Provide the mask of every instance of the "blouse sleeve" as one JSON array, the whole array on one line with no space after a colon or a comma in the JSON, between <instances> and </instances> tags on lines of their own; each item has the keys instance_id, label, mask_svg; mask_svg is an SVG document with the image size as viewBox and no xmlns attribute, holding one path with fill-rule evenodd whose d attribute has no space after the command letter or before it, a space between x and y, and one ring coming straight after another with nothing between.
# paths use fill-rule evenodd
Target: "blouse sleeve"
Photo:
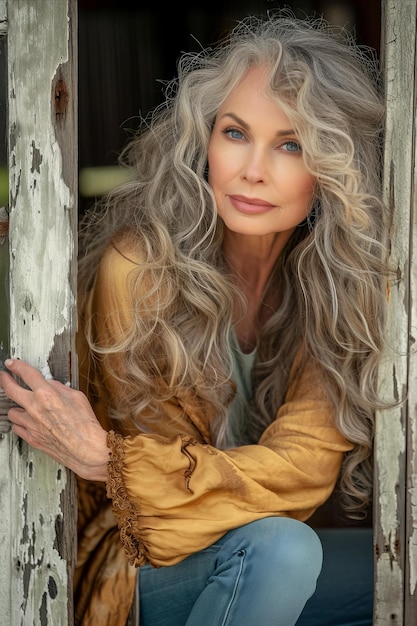
<instances>
[{"instance_id":1,"label":"blouse sleeve","mask_svg":"<svg viewBox=\"0 0 417 626\"><path fill-rule=\"evenodd\" d=\"M196 417L192 404L179 403L175 432L167 434L135 434L124 436L113 429L109 431L108 442L111 452L107 490L120 530L120 536L131 564L138 566L148 562L157 567L175 564L194 552L209 546L229 530L266 516L288 516L304 521L330 496L339 474L344 453L354 447L340 433L335 425L331 407L322 390L322 384L312 364L306 363L293 378L284 402L270 426L266 429L257 445L248 445L222 451L205 442L195 424L205 416ZM93 297L97 314L106 319L106 332L115 333L127 321L125 312L112 317L108 313L123 303L128 307L125 290L129 261L118 257L114 250L102 265ZM120 393L117 384L104 373L103 378L111 387L111 393Z\"/></svg>"}]
</instances>

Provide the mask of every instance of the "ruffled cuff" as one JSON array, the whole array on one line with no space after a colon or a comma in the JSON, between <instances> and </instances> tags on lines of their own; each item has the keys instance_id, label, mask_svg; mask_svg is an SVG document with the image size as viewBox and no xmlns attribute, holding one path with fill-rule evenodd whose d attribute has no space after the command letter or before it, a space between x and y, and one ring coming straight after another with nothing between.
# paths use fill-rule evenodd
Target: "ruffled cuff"
<instances>
[{"instance_id":1,"label":"ruffled cuff","mask_svg":"<svg viewBox=\"0 0 417 626\"><path fill-rule=\"evenodd\" d=\"M130 564L136 567L142 566L148 562L145 553L145 547L143 542L139 539L140 531L140 516L137 507L129 498L123 480L123 467L125 454L124 447L124 438L120 435L111 430L107 436L107 444L110 449L110 458L108 466L109 478L106 487L107 495L112 501L112 509L117 520L120 533L120 538L128 558Z\"/></svg>"}]
</instances>

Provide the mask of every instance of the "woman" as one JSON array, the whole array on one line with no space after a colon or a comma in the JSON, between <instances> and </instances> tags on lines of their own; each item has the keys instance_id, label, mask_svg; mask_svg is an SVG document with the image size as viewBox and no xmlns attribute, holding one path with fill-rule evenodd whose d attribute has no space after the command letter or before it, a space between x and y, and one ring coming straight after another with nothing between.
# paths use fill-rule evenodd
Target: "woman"
<instances>
[{"instance_id":1,"label":"woman","mask_svg":"<svg viewBox=\"0 0 417 626\"><path fill-rule=\"evenodd\" d=\"M373 64L352 42L336 38L324 23L272 16L245 20L215 49L180 59L178 80L168 87L166 100L126 149L124 160L132 170L133 180L112 193L98 213L88 217L81 242L79 351L81 392L49 380L25 363L9 359L6 367L30 387L23 390L8 373L0 376L6 394L23 408L9 410L14 433L74 471L79 477L79 548L75 584L77 625L125 625L138 586L141 625L294 625L315 588L323 555L317 535L305 522L331 494L338 480L348 515L361 515L369 506L372 483L372 445L375 409L379 406L375 380L383 342L386 281L384 239L385 210L380 198L380 134L383 110L372 74Z\"/></svg>"}]
</instances>

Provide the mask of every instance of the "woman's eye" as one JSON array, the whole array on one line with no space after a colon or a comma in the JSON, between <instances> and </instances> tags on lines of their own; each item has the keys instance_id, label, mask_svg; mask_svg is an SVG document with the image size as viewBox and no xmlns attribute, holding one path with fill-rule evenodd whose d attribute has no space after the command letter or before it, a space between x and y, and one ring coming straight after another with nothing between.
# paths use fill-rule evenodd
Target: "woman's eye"
<instances>
[{"instance_id":1,"label":"woman's eye","mask_svg":"<svg viewBox=\"0 0 417 626\"><path fill-rule=\"evenodd\" d=\"M301 146L297 141L291 140L292 141L288 141L281 145L281 148L288 152L295 153L301 152L302 150Z\"/></svg>"},{"instance_id":2,"label":"woman's eye","mask_svg":"<svg viewBox=\"0 0 417 626\"><path fill-rule=\"evenodd\" d=\"M228 128L223 131L225 135L229 137L234 140L240 140L244 138L244 137L243 133L239 130L235 128Z\"/></svg>"}]
</instances>

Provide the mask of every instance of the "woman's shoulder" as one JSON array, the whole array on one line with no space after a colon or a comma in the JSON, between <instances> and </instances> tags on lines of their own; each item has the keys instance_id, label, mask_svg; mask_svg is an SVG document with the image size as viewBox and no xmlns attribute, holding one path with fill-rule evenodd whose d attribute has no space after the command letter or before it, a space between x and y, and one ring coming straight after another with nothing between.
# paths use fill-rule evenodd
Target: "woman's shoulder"
<instances>
[{"instance_id":1,"label":"woman's shoulder","mask_svg":"<svg viewBox=\"0 0 417 626\"><path fill-rule=\"evenodd\" d=\"M128 231L121 231L114 235L109 242L103 253L101 263L101 267L113 267L116 269L124 269L128 271L141 264L145 261L144 243L139 234Z\"/></svg>"},{"instance_id":2,"label":"woman's shoulder","mask_svg":"<svg viewBox=\"0 0 417 626\"><path fill-rule=\"evenodd\" d=\"M144 261L143 246L140 241L140 237L136 238L131 234L124 232L120 232L112 237L102 253L92 287L87 296L87 303L90 315L92 311L100 314L107 320L105 324L110 325L110 317L113 325L119 325L125 319L131 320L130 312L133 306L132 302L133 294L138 292L135 286L135 271Z\"/></svg>"},{"instance_id":3,"label":"woman's shoulder","mask_svg":"<svg viewBox=\"0 0 417 626\"><path fill-rule=\"evenodd\" d=\"M140 237L126 232L119 232L109 241L102 254L99 262L94 282L93 290L98 291L99 289L100 293L108 292L120 294L120 292L129 290L130 277L134 275L135 270L144 264L145 260L144 247Z\"/></svg>"}]
</instances>

